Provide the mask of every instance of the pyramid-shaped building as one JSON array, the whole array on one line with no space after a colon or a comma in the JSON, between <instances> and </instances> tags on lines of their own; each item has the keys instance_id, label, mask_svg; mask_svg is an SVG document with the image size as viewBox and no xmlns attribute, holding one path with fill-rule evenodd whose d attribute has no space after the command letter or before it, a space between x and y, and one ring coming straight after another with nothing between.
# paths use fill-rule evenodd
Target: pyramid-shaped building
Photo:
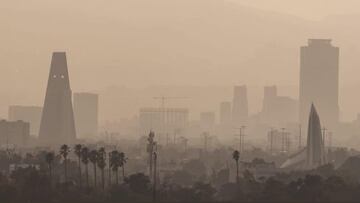
<instances>
[{"instance_id":1,"label":"pyramid-shaped building","mask_svg":"<svg viewBox=\"0 0 360 203\"><path fill-rule=\"evenodd\" d=\"M72 104L72 92L70 86L66 55L66 52L54 52L52 56L50 71L42 115L40 128L39 135L39 140L41 144L50 145L69 144L73 142L76 138L76 133L75 129L74 116Z\"/></svg>"}]
</instances>

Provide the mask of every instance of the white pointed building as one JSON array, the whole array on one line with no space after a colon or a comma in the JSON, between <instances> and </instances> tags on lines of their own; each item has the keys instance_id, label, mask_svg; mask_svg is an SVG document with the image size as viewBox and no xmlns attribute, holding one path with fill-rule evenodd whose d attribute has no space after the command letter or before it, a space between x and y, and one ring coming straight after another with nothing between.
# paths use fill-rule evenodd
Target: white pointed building
<instances>
[{"instance_id":1,"label":"white pointed building","mask_svg":"<svg viewBox=\"0 0 360 203\"><path fill-rule=\"evenodd\" d=\"M313 169L318 167L326 163L325 158L325 154L323 138L321 129L321 125L319 116L314 105L312 103L309 117L308 126L307 146L302 150L291 156L281 165L281 168L285 168L308 169Z\"/></svg>"}]
</instances>

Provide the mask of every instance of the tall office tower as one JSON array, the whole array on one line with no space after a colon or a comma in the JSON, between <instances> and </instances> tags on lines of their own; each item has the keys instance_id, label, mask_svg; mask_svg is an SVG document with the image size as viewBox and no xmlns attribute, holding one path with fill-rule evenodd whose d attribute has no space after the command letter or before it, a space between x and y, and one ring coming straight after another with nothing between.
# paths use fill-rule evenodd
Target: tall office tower
<instances>
[{"instance_id":1,"label":"tall office tower","mask_svg":"<svg viewBox=\"0 0 360 203\"><path fill-rule=\"evenodd\" d=\"M300 66L300 111L299 113L301 126L306 126L307 117L311 103L314 103L317 107L319 115L321 116L323 125L330 129L335 128L339 118L339 107L338 103L339 85L339 48L331 45L331 39L309 39L308 46L301 47Z\"/></svg>"},{"instance_id":2,"label":"tall office tower","mask_svg":"<svg viewBox=\"0 0 360 203\"><path fill-rule=\"evenodd\" d=\"M277 93L277 87L275 86L265 86L264 89L263 110L263 111L267 111L271 110L274 106L274 104L278 96Z\"/></svg>"},{"instance_id":3,"label":"tall office tower","mask_svg":"<svg viewBox=\"0 0 360 203\"><path fill-rule=\"evenodd\" d=\"M224 126L231 124L231 102L221 102L220 105L220 123L223 127Z\"/></svg>"},{"instance_id":4,"label":"tall office tower","mask_svg":"<svg viewBox=\"0 0 360 203\"><path fill-rule=\"evenodd\" d=\"M87 93L74 93L74 99L73 97L74 107L74 112L76 128L76 131L79 138L90 138L96 136L98 131L98 96L97 94Z\"/></svg>"},{"instance_id":5,"label":"tall office tower","mask_svg":"<svg viewBox=\"0 0 360 203\"><path fill-rule=\"evenodd\" d=\"M247 93L247 89L245 85L241 86L235 86L234 88L232 116L232 120L234 125L239 126L244 124L245 121L246 123L248 116L248 106Z\"/></svg>"},{"instance_id":6,"label":"tall office tower","mask_svg":"<svg viewBox=\"0 0 360 203\"><path fill-rule=\"evenodd\" d=\"M40 127L39 137L39 141L43 144L50 145L57 145L65 143L69 144L74 142L76 138L76 135L72 102L72 92L70 88L70 84L67 65L66 54L65 52L56 52L52 54L52 59L47 89L45 98Z\"/></svg>"},{"instance_id":7,"label":"tall office tower","mask_svg":"<svg viewBox=\"0 0 360 203\"><path fill-rule=\"evenodd\" d=\"M30 125L30 134L33 136L38 136L42 111L42 107L32 106L10 106L9 109L8 113L8 117L9 121L16 121L21 120L29 123Z\"/></svg>"}]
</instances>

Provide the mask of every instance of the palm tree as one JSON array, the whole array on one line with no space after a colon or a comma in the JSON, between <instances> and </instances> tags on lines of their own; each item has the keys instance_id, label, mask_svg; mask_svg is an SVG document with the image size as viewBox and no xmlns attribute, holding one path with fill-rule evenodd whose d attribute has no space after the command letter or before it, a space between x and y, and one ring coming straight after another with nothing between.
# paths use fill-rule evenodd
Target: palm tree
<instances>
[{"instance_id":1,"label":"palm tree","mask_svg":"<svg viewBox=\"0 0 360 203\"><path fill-rule=\"evenodd\" d=\"M121 152L119 154L119 166L122 167L122 172L123 182L125 179L125 168L124 168L127 161L127 156L126 158L125 153Z\"/></svg>"},{"instance_id":2,"label":"palm tree","mask_svg":"<svg viewBox=\"0 0 360 203\"><path fill-rule=\"evenodd\" d=\"M67 182L67 159L69 152L70 154L70 149L68 145L65 144L61 146L60 150L60 154L64 159L65 176L65 182Z\"/></svg>"},{"instance_id":3,"label":"palm tree","mask_svg":"<svg viewBox=\"0 0 360 203\"><path fill-rule=\"evenodd\" d=\"M81 188L82 186L82 182L81 167L81 158L82 146L81 144L77 144L76 146L75 144L74 151L75 153L78 158L78 162L79 176L79 182Z\"/></svg>"},{"instance_id":4,"label":"palm tree","mask_svg":"<svg viewBox=\"0 0 360 203\"><path fill-rule=\"evenodd\" d=\"M94 170L94 187L96 187L97 183L97 176L96 171L97 163L98 151L96 150L91 150L89 154L89 159L92 164L93 164Z\"/></svg>"},{"instance_id":5,"label":"palm tree","mask_svg":"<svg viewBox=\"0 0 360 203\"><path fill-rule=\"evenodd\" d=\"M45 160L48 165L49 173L50 185L52 181L52 165L55 158L55 154L52 152L47 152L45 155Z\"/></svg>"},{"instance_id":6,"label":"palm tree","mask_svg":"<svg viewBox=\"0 0 360 203\"><path fill-rule=\"evenodd\" d=\"M87 147L83 147L81 151L81 160L84 165L85 165L86 181L87 186L89 189L89 180L88 176L89 178L88 171L89 155L89 149Z\"/></svg>"},{"instance_id":7,"label":"palm tree","mask_svg":"<svg viewBox=\"0 0 360 203\"><path fill-rule=\"evenodd\" d=\"M147 151L149 155L149 176L151 179L152 175L153 161L153 154L155 142L155 133L152 131L150 131L150 132L147 139L148 142L147 147Z\"/></svg>"},{"instance_id":8,"label":"palm tree","mask_svg":"<svg viewBox=\"0 0 360 203\"><path fill-rule=\"evenodd\" d=\"M239 151L235 150L233 153L233 155L232 155L234 160L236 161L237 173L237 177L236 175L237 181L238 184L239 182L239 161L240 155Z\"/></svg>"},{"instance_id":9,"label":"palm tree","mask_svg":"<svg viewBox=\"0 0 360 203\"><path fill-rule=\"evenodd\" d=\"M98 166L101 170L102 186L103 189L105 189L105 181L104 170L106 166L106 152L104 147L102 147L98 150L97 163Z\"/></svg>"},{"instance_id":10,"label":"palm tree","mask_svg":"<svg viewBox=\"0 0 360 203\"><path fill-rule=\"evenodd\" d=\"M110 187L112 183L111 178L111 155L112 155L110 151L108 154L108 183Z\"/></svg>"},{"instance_id":11,"label":"palm tree","mask_svg":"<svg viewBox=\"0 0 360 203\"><path fill-rule=\"evenodd\" d=\"M120 157L119 155L120 153L116 150L115 150L110 153L112 155L109 158L111 168L114 173L115 173L116 177L116 183L118 186L118 170L120 163L119 165L120 161Z\"/></svg>"}]
</instances>

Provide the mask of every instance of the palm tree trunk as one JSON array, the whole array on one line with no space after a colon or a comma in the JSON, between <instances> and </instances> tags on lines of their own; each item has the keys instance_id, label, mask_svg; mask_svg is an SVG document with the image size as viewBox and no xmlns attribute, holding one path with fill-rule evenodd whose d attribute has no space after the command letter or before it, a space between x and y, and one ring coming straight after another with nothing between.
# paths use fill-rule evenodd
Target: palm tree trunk
<instances>
[{"instance_id":1,"label":"palm tree trunk","mask_svg":"<svg viewBox=\"0 0 360 203\"><path fill-rule=\"evenodd\" d=\"M48 168L49 166L49 174L50 184L52 187L52 167L50 163L49 164Z\"/></svg>"},{"instance_id":2,"label":"palm tree trunk","mask_svg":"<svg viewBox=\"0 0 360 203\"><path fill-rule=\"evenodd\" d=\"M125 169L124 168L125 166L123 164L122 169L122 173L123 183L125 179Z\"/></svg>"},{"instance_id":3,"label":"palm tree trunk","mask_svg":"<svg viewBox=\"0 0 360 203\"><path fill-rule=\"evenodd\" d=\"M66 157L64 161L65 173L65 183L67 183L67 161Z\"/></svg>"},{"instance_id":4,"label":"palm tree trunk","mask_svg":"<svg viewBox=\"0 0 360 203\"><path fill-rule=\"evenodd\" d=\"M96 163L94 163L94 185L95 189L97 185L97 180L96 167Z\"/></svg>"},{"instance_id":5,"label":"palm tree trunk","mask_svg":"<svg viewBox=\"0 0 360 203\"><path fill-rule=\"evenodd\" d=\"M88 176L89 178L88 171L88 164L85 165L86 169L86 178L87 186L89 189L89 180Z\"/></svg>"},{"instance_id":6,"label":"palm tree trunk","mask_svg":"<svg viewBox=\"0 0 360 203\"><path fill-rule=\"evenodd\" d=\"M104 169L101 169L102 185L102 188L104 191L105 187L105 178Z\"/></svg>"},{"instance_id":7,"label":"palm tree trunk","mask_svg":"<svg viewBox=\"0 0 360 203\"><path fill-rule=\"evenodd\" d=\"M116 169L115 173L116 171L116 185L120 184L119 183L118 179L119 181L118 174L118 169Z\"/></svg>"},{"instance_id":8,"label":"palm tree trunk","mask_svg":"<svg viewBox=\"0 0 360 203\"><path fill-rule=\"evenodd\" d=\"M153 163L152 158L152 150L149 154L149 158L150 156L149 161L149 177L151 181L151 179L153 174L152 173L152 167Z\"/></svg>"},{"instance_id":9,"label":"palm tree trunk","mask_svg":"<svg viewBox=\"0 0 360 203\"><path fill-rule=\"evenodd\" d=\"M108 180L109 188L111 185L111 173L110 158L110 154L109 154L108 169Z\"/></svg>"},{"instance_id":10,"label":"palm tree trunk","mask_svg":"<svg viewBox=\"0 0 360 203\"><path fill-rule=\"evenodd\" d=\"M236 161L237 173L237 177L236 180L238 184L239 182L239 166L238 161Z\"/></svg>"},{"instance_id":11,"label":"palm tree trunk","mask_svg":"<svg viewBox=\"0 0 360 203\"><path fill-rule=\"evenodd\" d=\"M78 165L79 169L79 180L80 188L82 188L82 181L81 166L81 160L79 155Z\"/></svg>"},{"instance_id":12,"label":"palm tree trunk","mask_svg":"<svg viewBox=\"0 0 360 203\"><path fill-rule=\"evenodd\" d=\"M111 169L109 166L108 174L109 172L108 177L109 180L108 181L110 187L112 183L111 178Z\"/></svg>"}]
</instances>

